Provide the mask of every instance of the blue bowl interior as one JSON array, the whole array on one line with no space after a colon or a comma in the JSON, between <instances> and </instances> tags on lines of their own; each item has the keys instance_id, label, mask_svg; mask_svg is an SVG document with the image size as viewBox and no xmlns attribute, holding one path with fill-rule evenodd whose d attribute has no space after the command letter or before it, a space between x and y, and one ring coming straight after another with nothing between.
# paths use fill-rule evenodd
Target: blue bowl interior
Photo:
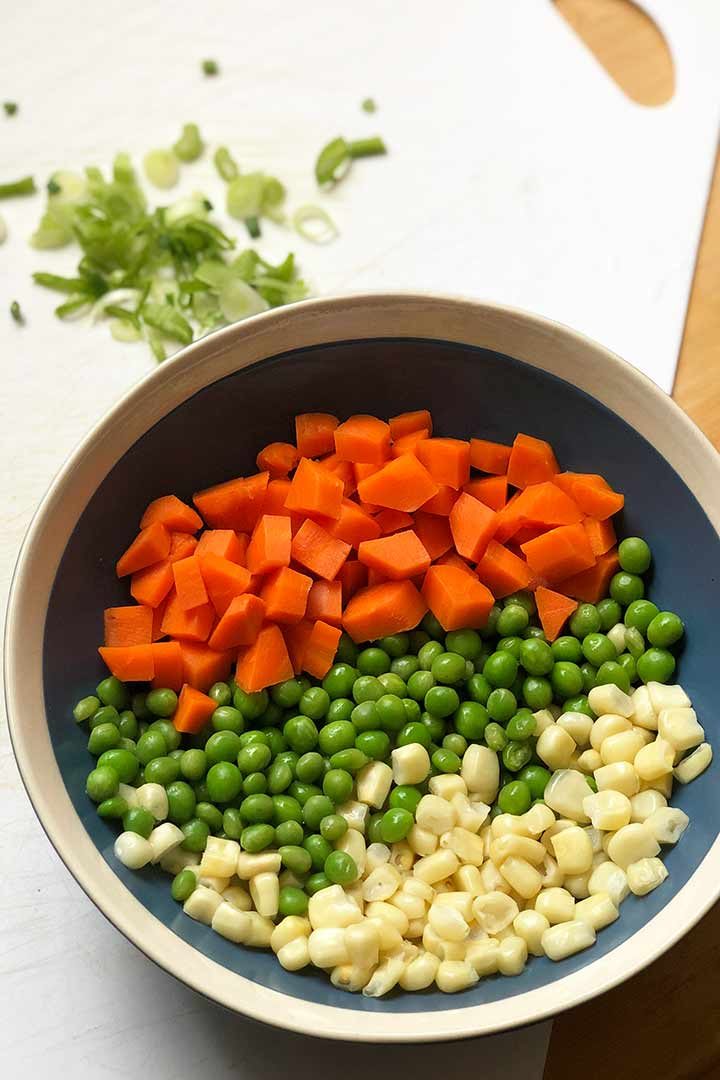
<instances>
[{"instance_id":1,"label":"blue bowl interior","mask_svg":"<svg viewBox=\"0 0 720 1080\"><path fill-rule=\"evenodd\" d=\"M44 692L50 732L62 777L79 816L97 848L134 896L175 933L217 962L265 986L304 999L348 1009L405 1012L448 1009L448 999L437 990L373 1001L336 990L321 972L285 973L271 953L238 947L187 917L171 898L168 877L154 868L132 873L117 862L112 851L117 828L100 820L83 790L92 760L85 747L86 735L72 721L72 707L105 673L98 656L104 607L128 602L128 585L115 578L114 563L135 534L144 506L157 496L171 491L189 500L194 490L255 470L256 451L270 441L292 439L294 414L304 411L331 411L343 417L360 411L387 417L409 409L431 407L437 434L461 437L480 436L509 443L520 430L551 440L564 469L600 472L628 497L620 534L646 536L655 556L651 596L661 607L679 611L687 622L687 643L678 673L703 720L712 717L716 695L715 614L720 607L720 540L695 498L665 459L617 415L567 382L499 353L447 342L373 339L302 349L260 362L206 387L159 422L130 449L102 482L77 524L61 561L48 608L44 647ZM691 825L677 848L664 853L671 877L646 899L627 898L619 920L601 932L595 947L560 964L534 957L519 978L488 978L451 1002L457 1008L512 996L553 982L613 950L643 925L687 882L715 839L720 821L720 793L712 770L672 799L690 815Z\"/></svg>"}]
</instances>

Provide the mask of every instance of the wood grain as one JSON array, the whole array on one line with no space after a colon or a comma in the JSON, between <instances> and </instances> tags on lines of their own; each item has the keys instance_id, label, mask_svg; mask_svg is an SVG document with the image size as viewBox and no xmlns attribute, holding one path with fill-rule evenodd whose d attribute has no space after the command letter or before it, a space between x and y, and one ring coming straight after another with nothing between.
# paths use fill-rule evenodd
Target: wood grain
<instances>
[{"instance_id":1,"label":"wood grain","mask_svg":"<svg viewBox=\"0 0 720 1080\"><path fill-rule=\"evenodd\" d=\"M720 908L716 906L672 950L630 981L607 994L558 1018L554 1025L545 1072L545 1080L560 1080L580 1074L586 1080L639 1080L651 1076L659 1080L689 1080L720 1075ZM720 449L720 157L716 166L689 305L673 397ZM556 0L558 8L585 39L597 34L595 56L608 67L625 68L624 85L627 90L627 71L636 95L659 94L663 83L637 24L628 26L626 0Z\"/></svg>"}]
</instances>

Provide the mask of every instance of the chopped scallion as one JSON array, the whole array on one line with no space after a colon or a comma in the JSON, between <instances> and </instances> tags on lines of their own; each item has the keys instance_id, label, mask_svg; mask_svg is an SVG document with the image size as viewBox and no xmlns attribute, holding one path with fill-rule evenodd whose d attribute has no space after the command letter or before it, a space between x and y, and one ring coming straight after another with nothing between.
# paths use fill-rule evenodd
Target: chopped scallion
<instances>
[{"instance_id":1,"label":"chopped scallion","mask_svg":"<svg viewBox=\"0 0 720 1080\"><path fill-rule=\"evenodd\" d=\"M219 66L216 60L210 59L206 59L202 61L202 71L207 76L215 76L219 74Z\"/></svg>"},{"instance_id":2,"label":"chopped scallion","mask_svg":"<svg viewBox=\"0 0 720 1080\"><path fill-rule=\"evenodd\" d=\"M377 112L377 105L373 98L369 97L364 99L361 105L362 109L367 113L371 114Z\"/></svg>"},{"instance_id":3,"label":"chopped scallion","mask_svg":"<svg viewBox=\"0 0 720 1080\"><path fill-rule=\"evenodd\" d=\"M157 330L164 336L179 342L184 345L190 344L193 339L192 327L181 314L168 304L162 304L147 302L142 307L142 317L147 325Z\"/></svg>"},{"instance_id":4,"label":"chopped scallion","mask_svg":"<svg viewBox=\"0 0 720 1080\"><path fill-rule=\"evenodd\" d=\"M173 152L169 150L156 149L147 153L143 161L145 173L149 181L158 188L169 189L177 183L179 176L179 169L178 160Z\"/></svg>"},{"instance_id":5,"label":"chopped scallion","mask_svg":"<svg viewBox=\"0 0 720 1080\"><path fill-rule=\"evenodd\" d=\"M10 303L10 312L11 316L16 323L20 325L24 324L25 320L18 301L15 300Z\"/></svg>"},{"instance_id":6,"label":"chopped scallion","mask_svg":"<svg viewBox=\"0 0 720 1080\"><path fill-rule=\"evenodd\" d=\"M344 176L350 165L350 156L347 142L343 137L337 137L327 144L320 153L315 164L315 175L319 186L327 186L335 183Z\"/></svg>"},{"instance_id":7,"label":"chopped scallion","mask_svg":"<svg viewBox=\"0 0 720 1080\"><path fill-rule=\"evenodd\" d=\"M245 226L251 238L255 239L261 237L261 230L259 218L256 216L250 216L245 219Z\"/></svg>"},{"instance_id":8,"label":"chopped scallion","mask_svg":"<svg viewBox=\"0 0 720 1080\"><path fill-rule=\"evenodd\" d=\"M356 158L386 154L387 149L381 137L376 136L368 138L352 141L348 143L348 151L351 158Z\"/></svg>"},{"instance_id":9,"label":"chopped scallion","mask_svg":"<svg viewBox=\"0 0 720 1080\"><path fill-rule=\"evenodd\" d=\"M34 194L37 190L33 176L27 176L16 181L3 184L0 184L0 198L29 195Z\"/></svg>"},{"instance_id":10,"label":"chopped scallion","mask_svg":"<svg viewBox=\"0 0 720 1080\"><path fill-rule=\"evenodd\" d=\"M214 154L213 159L216 168L222 179L229 183L234 180L239 176L239 168L226 147L219 147Z\"/></svg>"},{"instance_id":11,"label":"chopped scallion","mask_svg":"<svg viewBox=\"0 0 720 1080\"><path fill-rule=\"evenodd\" d=\"M177 158L181 161L187 163L193 162L199 158L203 152L204 146L197 124L193 123L188 123L183 126L182 132L180 137L173 146L173 150Z\"/></svg>"},{"instance_id":12,"label":"chopped scallion","mask_svg":"<svg viewBox=\"0 0 720 1080\"><path fill-rule=\"evenodd\" d=\"M6 101L2 103L5 114L9 117L13 116L17 114L19 108L17 103L12 101Z\"/></svg>"},{"instance_id":13,"label":"chopped scallion","mask_svg":"<svg viewBox=\"0 0 720 1080\"><path fill-rule=\"evenodd\" d=\"M337 237L338 229L329 214L321 207L313 205L305 205L298 208L293 214L292 221L293 228L305 239L314 243L321 244L328 243Z\"/></svg>"},{"instance_id":14,"label":"chopped scallion","mask_svg":"<svg viewBox=\"0 0 720 1080\"><path fill-rule=\"evenodd\" d=\"M262 173L257 172L239 176L230 183L227 190L226 200L227 212L236 219L243 221L250 217L258 217L261 212L265 177Z\"/></svg>"}]
</instances>

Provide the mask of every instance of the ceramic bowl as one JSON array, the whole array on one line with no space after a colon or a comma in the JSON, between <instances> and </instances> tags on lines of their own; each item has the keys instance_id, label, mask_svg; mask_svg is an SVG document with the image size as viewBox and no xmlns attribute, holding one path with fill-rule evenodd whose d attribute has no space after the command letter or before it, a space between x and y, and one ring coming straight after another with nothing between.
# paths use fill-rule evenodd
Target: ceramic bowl
<instances>
[{"instance_id":1,"label":"ceramic bowl","mask_svg":"<svg viewBox=\"0 0 720 1080\"><path fill-rule=\"evenodd\" d=\"M534 957L518 978L493 977L452 998L436 990L372 1000L336 990L322 972L286 973L270 952L239 948L186 916L170 896L169 879L157 869L130 872L112 855L116 828L98 818L83 789L90 762L83 732L72 722L72 704L90 691L103 672L97 653L104 606L127 602L127 582L117 582L112 566L135 532L142 510L151 499L170 490L185 497L214 482L253 471L256 451L269 441L291 437L293 415L306 410L385 415L430 406L438 433L510 441L519 429L551 440L565 469L601 472L627 496L621 531L646 536L655 554L652 598L686 618L688 636L680 673L712 741L717 710L717 613L720 609L720 458L686 416L643 375L595 343L562 326L520 311L460 299L412 295L365 295L303 303L249 319L192 345L144 379L93 429L56 478L32 523L19 559L9 606L6 643L7 698L13 744L28 793L49 838L84 891L125 936L164 969L211 999L257 1019L313 1035L369 1041L427 1041L481 1035L542 1019L597 995L635 973L668 948L698 920L720 894L720 789L712 768L672 800L690 815L691 825L676 848L665 852L670 878L647 898L628 897L616 922L601 932L594 947L558 964Z\"/></svg>"}]
</instances>

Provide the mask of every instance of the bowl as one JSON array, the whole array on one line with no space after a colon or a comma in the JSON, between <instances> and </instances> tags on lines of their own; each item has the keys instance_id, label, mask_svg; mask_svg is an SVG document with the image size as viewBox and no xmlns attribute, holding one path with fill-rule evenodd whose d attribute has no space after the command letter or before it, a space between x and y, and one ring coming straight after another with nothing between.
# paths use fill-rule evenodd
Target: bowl
<instances>
[{"instance_id":1,"label":"bowl","mask_svg":"<svg viewBox=\"0 0 720 1080\"><path fill-rule=\"evenodd\" d=\"M361 295L302 303L249 319L193 344L143 380L94 428L55 479L29 529L18 562L9 604L6 639L6 694L14 749L29 796L52 844L87 895L124 935L164 969L209 998L251 1017L308 1034L349 1040L424 1041L477 1036L540 1020L601 993L655 960L697 921L720 894L720 790L712 770L673 798L692 818L688 831L666 860L670 878L648 897L626 899L619 920L601 932L594 947L560 963L533 957L520 977L483 979L472 989L451 998L435 990L374 1000L336 990L321 972L287 973L269 952L238 947L185 916L169 895L169 879L158 870L128 871L113 856L114 826L99 819L83 788L90 762L83 734L72 721L72 706L104 673L97 654L104 606L127 602L126 583L115 580L114 562L132 538L143 509L151 499L170 490L182 496L221 480L252 471L259 446L290 436L293 415L304 410L391 415L407 409L431 407L438 433L510 441L519 429L551 440L565 469L601 472L628 497L620 531L645 535L655 554L652 596L687 619L687 646L679 674L712 738L717 699L717 612L720 608L720 459L707 441L673 402L643 375L597 344L567 328L521 311L459 299L414 295Z\"/></svg>"}]
</instances>

